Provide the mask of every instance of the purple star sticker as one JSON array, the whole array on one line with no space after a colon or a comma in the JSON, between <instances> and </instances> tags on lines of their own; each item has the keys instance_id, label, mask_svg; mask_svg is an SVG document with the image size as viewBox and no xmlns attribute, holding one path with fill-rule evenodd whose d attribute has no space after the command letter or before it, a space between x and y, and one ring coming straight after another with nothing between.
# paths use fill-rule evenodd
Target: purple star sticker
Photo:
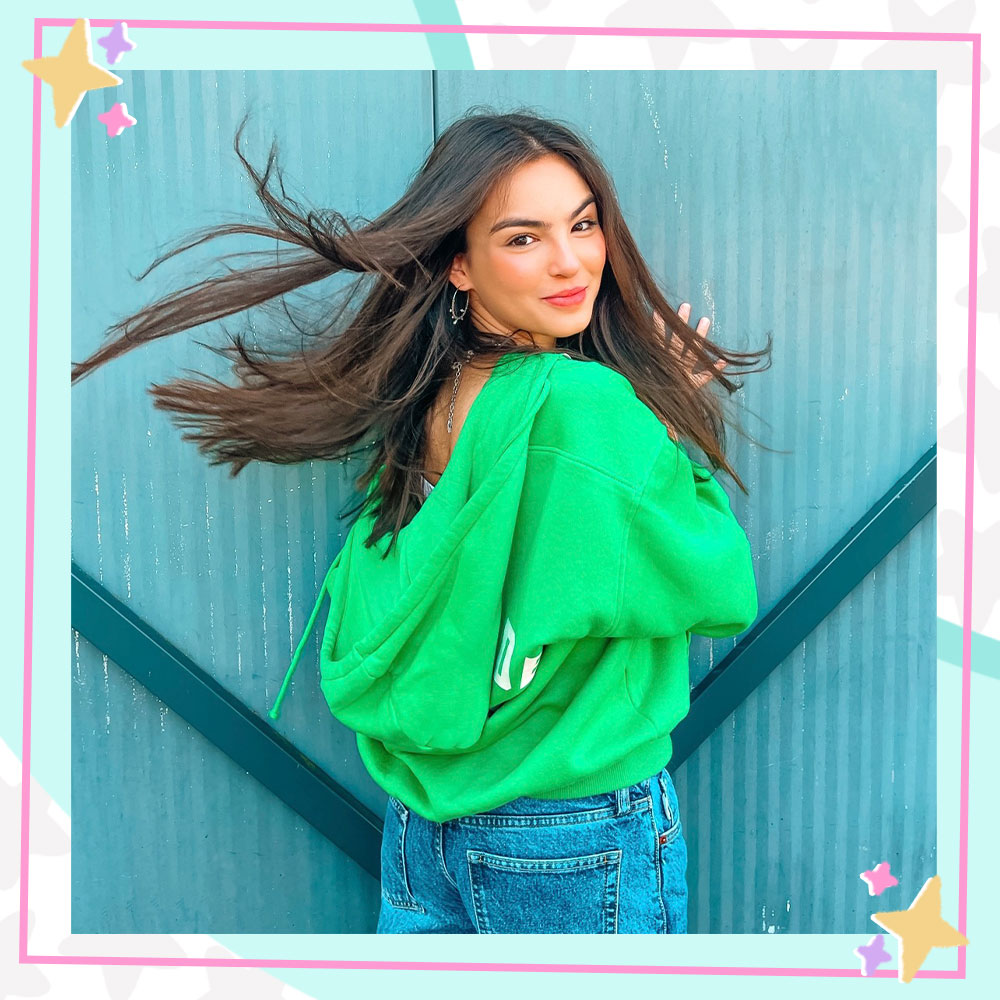
<instances>
[{"instance_id":1,"label":"purple star sticker","mask_svg":"<svg viewBox=\"0 0 1000 1000\"><path fill-rule=\"evenodd\" d=\"M854 949L854 954L862 959L861 976L868 976L877 969L879 965L891 961L891 955L884 949L884 938L883 934L877 934L870 940L868 944Z\"/></svg>"},{"instance_id":2,"label":"purple star sticker","mask_svg":"<svg viewBox=\"0 0 1000 1000\"><path fill-rule=\"evenodd\" d=\"M880 895L886 889L898 885L898 880L890 873L890 863L881 861L874 869L861 873L859 877L868 884L870 896Z\"/></svg>"},{"instance_id":3,"label":"purple star sticker","mask_svg":"<svg viewBox=\"0 0 1000 1000\"><path fill-rule=\"evenodd\" d=\"M127 23L119 20L112 28L108 34L97 39L98 43L106 50L107 61L109 65L115 64L125 52L130 51L137 46L126 35Z\"/></svg>"}]
</instances>

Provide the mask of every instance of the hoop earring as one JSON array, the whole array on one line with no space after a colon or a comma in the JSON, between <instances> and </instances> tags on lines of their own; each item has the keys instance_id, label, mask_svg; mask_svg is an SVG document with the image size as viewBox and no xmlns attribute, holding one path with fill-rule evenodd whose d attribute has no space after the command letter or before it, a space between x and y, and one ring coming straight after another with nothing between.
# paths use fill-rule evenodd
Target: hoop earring
<instances>
[{"instance_id":1,"label":"hoop earring","mask_svg":"<svg viewBox=\"0 0 1000 1000\"><path fill-rule=\"evenodd\" d=\"M456 316L455 307L457 294L460 290L456 288L452 298L451 305L449 310L452 320L453 325L457 325L461 319L463 319L469 307L470 296L468 291L465 306L461 313Z\"/></svg>"}]
</instances>

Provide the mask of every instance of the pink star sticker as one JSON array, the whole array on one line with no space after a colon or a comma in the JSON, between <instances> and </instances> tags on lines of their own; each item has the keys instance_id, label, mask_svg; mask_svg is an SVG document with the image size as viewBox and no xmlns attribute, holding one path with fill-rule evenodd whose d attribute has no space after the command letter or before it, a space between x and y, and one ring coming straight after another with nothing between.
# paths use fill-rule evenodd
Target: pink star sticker
<instances>
[{"instance_id":1,"label":"pink star sticker","mask_svg":"<svg viewBox=\"0 0 1000 1000\"><path fill-rule=\"evenodd\" d=\"M881 861L873 870L864 871L859 877L869 885L869 896L879 895L886 889L898 885L898 880L890 873L890 863Z\"/></svg>"},{"instance_id":2,"label":"pink star sticker","mask_svg":"<svg viewBox=\"0 0 1000 1000\"><path fill-rule=\"evenodd\" d=\"M111 137L118 136L125 128L134 126L138 120L128 114L126 104L122 102L117 102L108 111L97 115L98 120L105 124L107 128L107 135Z\"/></svg>"}]
</instances>

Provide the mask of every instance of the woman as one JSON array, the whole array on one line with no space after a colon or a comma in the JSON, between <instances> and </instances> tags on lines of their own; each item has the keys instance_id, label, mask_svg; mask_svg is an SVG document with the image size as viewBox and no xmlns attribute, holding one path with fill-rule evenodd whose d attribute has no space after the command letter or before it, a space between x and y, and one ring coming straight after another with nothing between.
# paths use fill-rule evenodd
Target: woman
<instances>
[{"instance_id":1,"label":"woman","mask_svg":"<svg viewBox=\"0 0 1000 1000\"><path fill-rule=\"evenodd\" d=\"M563 124L528 113L469 113L446 128L403 197L373 221L354 230L339 213L303 214L268 191L274 146L262 178L236 149L274 226L220 225L153 262L220 235L242 233L270 236L300 249L279 251L277 261L203 280L116 324L118 336L73 370L73 381L138 344L232 314L344 269L373 276L357 309L347 309L363 278L327 320L312 325L313 344L268 352L235 339L229 349L239 385L185 379L152 388L156 406L175 412L214 463L230 462L234 476L251 460L292 462L373 452L358 480L360 513L327 575L270 716L277 713L324 598L331 601L321 649L321 691L335 716L356 731L360 756L375 781L389 794L382 848L382 902L378 932L683 932L686 928L686 851L670 772L670 731L687 712L689 635L731 636L749 627L758 610L749 546L720 485L676 443L685 437L745 488L723 456L721 410L707 383L735 391L723 368L748 365L764 355L724 351L707 338L708 320L689 328L689 306L671 310L634 245L605 169L588 145Z\"/></svg>"}]
</instances>

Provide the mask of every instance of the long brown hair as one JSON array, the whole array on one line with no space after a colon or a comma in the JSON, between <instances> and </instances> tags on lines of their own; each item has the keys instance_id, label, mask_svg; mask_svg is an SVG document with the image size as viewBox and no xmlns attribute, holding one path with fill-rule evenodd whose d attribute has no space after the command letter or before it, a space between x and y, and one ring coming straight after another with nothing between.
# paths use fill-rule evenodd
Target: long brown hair
<instances>
[{"instance_id":1,"label":"long brown hair","mask_svg":"<svg viewBox=\"0 0 1000 1000\"><path fill-rule=\"evenodd\" d=\"M230 385L213 378L179 379L149 387L156 408L173 412L172 419L215 465L229 462L234 477L252 460L285 464L366 454L369 462L354 483L364 498L349 513L367 509L375 518L367 546L393 532L385 556L419 504L426 414L453 365L468 350L490 350L500 337L474 329L469 315L456 326L448 313L454 288L448 277L454 254L465 250L465 227L496 184L506 184L515 169L549 153L568 160L593 191L608 255L590 323L559 349L609 366L628 378L636 393L677 435L697 445L715 469L723 468L747 494L746 488L724 456L725 422L712 382L731 394L742 386L731 379L728 368L749 368L772 350L770 335L765 349L747 354L724 349L683 323L658 288L622 216L612 182L595 151L566 125L526 110L497 115L474 108L445 128L404 194L380 216L355 228L336 210L306 211L287 195L279 168L280 199L268 188L277 149L273 140L263 174L257 173L239 149L246 114L237 129L233 145L272 224L224 224L200 230L153 261L137 280L174 255L223 235L250 234L280 241L269 262L207 278L167 295L111 326L104 336L113 337L72 370L72 384L106 362L150 341L240 312L344 270L358 274L339 303L327 303L323 318L300 324L285 307L289 324L301 335L269 351L229 333L230 345L207 348L230 359L238 384ZM685 374L677 353L668 349L665 334L675 337L712 381L699 389ZM527 355L542 349L508 338L504 349ZM726 373L711 368L718 358L726 359ZM663 318L665 333L656 328L654 312Z\"/></svg>"}]
</instances>

